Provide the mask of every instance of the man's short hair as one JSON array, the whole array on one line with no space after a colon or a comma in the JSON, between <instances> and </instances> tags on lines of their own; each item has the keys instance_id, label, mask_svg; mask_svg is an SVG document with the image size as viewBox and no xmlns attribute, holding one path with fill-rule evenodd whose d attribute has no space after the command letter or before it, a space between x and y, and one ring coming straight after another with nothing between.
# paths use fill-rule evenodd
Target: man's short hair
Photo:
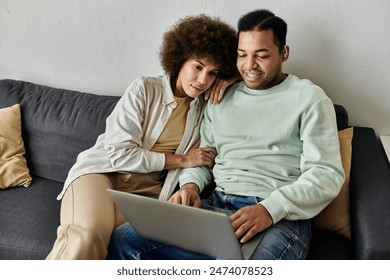
<instances>
[{"instance_id":1,"label":"man's short hair","mask_svg":"<svg viewBox=\"0 0 390 280\"><path fill-rule=\"evenodd\" d=\"M286 22L282 19L276 16L271 11L264 9L258 9L260 10L255 10L244 15L239 19L238 24L238 32L253 31L273 30L274 40L275 44L279 47L280 52L282 52L286 44L287 26Z\"/></svg>"}]
</instances>

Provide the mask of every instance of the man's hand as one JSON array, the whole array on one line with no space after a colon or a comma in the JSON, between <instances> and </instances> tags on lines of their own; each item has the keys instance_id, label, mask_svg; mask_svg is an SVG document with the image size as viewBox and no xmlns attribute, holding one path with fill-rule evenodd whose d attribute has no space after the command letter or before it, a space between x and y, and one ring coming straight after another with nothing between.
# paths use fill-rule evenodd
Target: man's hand
<instances>
[{"instance_id":1,"label":"man's hand","mask_svg":"<svg viewBox=\"0 0 390 280\"><path fill-rule=\"evenodd\" d=\"M244 243L248 241L256 234L266 229L272 225L273 221L270 215L264 206L260 204L248 206L241 209L236 212L229 217L231 221L236 234L237 238L239 238L241 243Z\"/></svg>"},{"instance_id":2,"label":"man's hand","mask_svg":"<svg viewBox=\"0 0 390 280\"><path fill-rule=\"evenodd\" d=\"M169 200L169 201L173 203L180 204L197 207L199 208L201 205L201 200L199 194L199 189L197 185L193 183L188 183L181 187L181 189L174 194L173 194Z\"/></svg>"}]
</instances>

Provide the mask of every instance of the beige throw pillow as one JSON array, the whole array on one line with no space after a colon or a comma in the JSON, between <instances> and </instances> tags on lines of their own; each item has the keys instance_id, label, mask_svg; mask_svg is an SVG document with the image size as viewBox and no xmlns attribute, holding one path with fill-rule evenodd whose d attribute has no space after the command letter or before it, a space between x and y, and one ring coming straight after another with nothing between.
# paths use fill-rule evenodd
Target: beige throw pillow
<instances>
[{"instance_id":1,"label":"beige throw pillow","mask_svg":"<svg viewBox=\"0 0 390 280\"><path fill-rule=\"evenodd\" d=\"M322 229L324 229L336 232L350 239L350 222L349 199L349 192L350 174L351 166L352 148L353 128L349 128L339 132L340 149L343 167L345 174L345 181L338 196L319 214L313 218L312 222L313 226Z\"/></svg>"},{"instance_id":2,"label":"beige throw pillow","mask_svg":"<svg viewBox=\"0 0 390 280\"><path fill-rule=\"evenodd\" d=\"M28 187L30 184L32 179L29 173L26 161L24 157L25 151L24 144L21 133L21 120L20 105L17 104L10 107L0 109L0 189L4 189L9 187L20 186Z\"/></svg>"}]
</instances>

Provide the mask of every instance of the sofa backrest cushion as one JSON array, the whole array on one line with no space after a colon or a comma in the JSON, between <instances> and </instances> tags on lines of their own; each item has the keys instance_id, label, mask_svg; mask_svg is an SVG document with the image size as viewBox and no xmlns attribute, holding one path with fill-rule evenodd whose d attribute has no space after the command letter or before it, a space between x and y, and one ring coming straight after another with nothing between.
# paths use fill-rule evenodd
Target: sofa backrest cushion
<instances>
[{"instance_id":1,"label":"sofa backrest cushion","mask_svg":"<svg viewBox=\"0 0 390 280\"><path fill-rule=\"evenodd\" d=\"M336 114L337 122L337 126L339 131L343 130L349 127L349 121L347 112L345 108L341 105L336 104L335 106L334 104Z\"/></svg>"},{"instance_id":2,"label":"sofa backrest cushion","mask_svg":"<svg viewBox=\"0 0 390 280\"><path fill-rule=\"evenodd\" d=\"M26 150L26 157L29 170L32 175L49 179L60 182L65 181L68 171L75 162L78 154L94 144L98 135L105 131L105 121L119 99L119 96L105 96L55 88L22 81L8 80L0 80L0 108L8 107L15 104L20 104L22 120L22 135Z\"/></svg>"}]
</instances>

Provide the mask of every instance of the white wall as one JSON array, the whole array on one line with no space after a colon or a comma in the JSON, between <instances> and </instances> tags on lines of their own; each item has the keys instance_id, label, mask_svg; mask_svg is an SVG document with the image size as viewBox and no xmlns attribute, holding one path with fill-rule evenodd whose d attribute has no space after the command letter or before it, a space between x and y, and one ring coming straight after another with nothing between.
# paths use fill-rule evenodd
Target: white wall
<instances>
[{"instance_id":1,"label":"white wall","mask_svg":"<svg viewBox=\"0 0 390 280\"><path fill-rule=\"evenodd\" d=\"M133 78L142 75L162 74L157 55L162 35L173 22L185 15L203 13L220 17L234 26L241 15L255 8L268 8L287 21L289 28L287 40L291 51L290 59L285 65L286 72L310 79L321 86L334 101L345 106L349 112L351 125L373 126L377 133L390 135L390 77L388 77L390 64L390 38L388 28L390 24L390 0L324 0L320 1L302 0L99 0L0 0L0 78L20 79L52 86L109 95L121 95Z\"/></svg>"}]
</instances>

